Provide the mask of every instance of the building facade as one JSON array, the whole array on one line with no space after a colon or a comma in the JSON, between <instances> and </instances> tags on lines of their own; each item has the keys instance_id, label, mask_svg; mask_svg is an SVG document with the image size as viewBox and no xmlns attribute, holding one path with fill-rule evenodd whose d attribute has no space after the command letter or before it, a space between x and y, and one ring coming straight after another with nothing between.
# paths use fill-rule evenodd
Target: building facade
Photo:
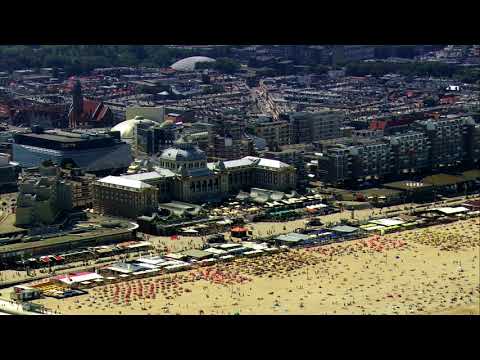
<instances>
[{"instance_id":1,"label":"building facade","mask_svg":"<svg viewBox=\"0 0 480 360\"><path fill-rule=\"evenodd\" d=\"M434 120L418 121L413 124L413 128L418 130L425 134L429 147L429 166L433 169L437 169L460 164L469 156L473 157L473 162L478 156L475 151L478 146L473 140L478 137L478 127L474 125L473 119L464 117L456 117Z\"/></svg>"},{"instance_id":2,"label":"building facade","mask_svg":"<svg viewBox=\"0 0 480 360\"><path fill-rule=\"evenodd\" d=\"M150 213L156 210L158 202L157 188L153 186L137 180L126 179L118 176L109 176L93 183L93 208L97 213L122 217L129 218L135 218L142 215Z\"/></svg>"},{"instance_id":3,"label":"building facade","mask_svg":"<svg viewBox=\"0 0 480 360\"><path fill-rule=\"evenodd\" d=\"M221 200L241 190L245 190L255 187L281 191L286 191L295 188L297 179L295 167L276 160L266 159L249 156L234 160L211 163L207 163L207 155L194 144L179 142L150 158L144 166L135 166L137 173L117 177L111 176L96 182L94 186L94 208L97 212L106 214L129 217L134 217L138 214L151 212L159 202L166 202L174 200L195 203L213 202ZM132 199L140 205L133 204L132 209L126 209L128 203L125 199ZM151 191L152 187L156 192Z\"/></svg>"},{"instance_id":4,"label":"building facade","mask_svg":"<svg viewBox=\"0 0 480 360\"><path fill-rule=\"evenodd\" d=\"M12 147L13 156L13 160L17 162L23 167L38 167L45 161L50 160L59 166L63 161L70 159L80 168L84 171L91 172L97 172L120 171L127 168L133 159L129 145L121 141L117 133L93 134L76 132L56 131L43 131L39 129L34 132L26 134L15 134L15 142Z\"/></svg>"},{"instance_id":5,"label":"building facade","mask_svg":"<svg viewBox=\"0 0 480 360\"><path fill-rule=\"evenodd\" d=\"M102 102L90 99L85 99L83 96L80 82L76 81L72 89L72 103L68 113L68 122L70 128L91 127L103 127L112 126L114 121L114 115L111 109Z\"/></svg>"},{"instance_id":6,"label":"building facade","mask_svg":"<svg viewBox=\"0 0 480 360\"><path fill-rule=\"evenodd\" d=\"M16 186L19 170L19 166L15 163L10 161L10 155L8 154L0 153L0 194L4 189L6 190Z\"/></svg>"},{"instance_id":7,"label":"building facade","mask_svg":"<svg viewBox=\"0 0 480 360\"><path fill-rule=\"evenodd\" d=\"M150 155L152 155L169 146L173 143L176 137L175 126L167 122L164 122L160 124L153 125L146 123L138 123L135 128L134 135L134 146L137 151Z\"/></svg>"},{"instance_id":8,"label":"building facade","mask_svg":"<svg viewBox=\"0 0 480 360\"><path fill-rule=\"evenodd\" d=\"M318 159L318 175L323 181L334 184L338 184L348 181L360 181L398 176L403 174L418 173L462 165L472 168L477 168L480 160L480 126L468 117L459 117L436 120L418 121L414 123L411 130L404 133L376 139L365 140L362 144L352 144L345 140L341 143L332 143L322 148L323 153Z\"/></svg>"},{"instance_id":9,"label":"building facade","mask_svg":"<svg viewBox=\"0 0 480 360\"><path fill-rule=\"evenodd\" d=\"M319 140L337 138L341 136L341 131L340 129L343 125L345 119L345 115L342 111L329 110L313 113L302 112L291 114L289 122L290 124L290 144L305 143L310 143Z\"/></svg>"},{"instance_id":10,"label":"building facade","mask_svg":"<svg viewBox=\"0 0 480 360\"><path fill-rule=\"evenodd\" d=\"M272 121L270 122L259 122L255 123L254 127L255 135L266 140L267 144L270 149L275 150L279 146L286 145L290 143L290 129L289 125L287 121Z\"/></svg>"},{"instance_id":11,"label":"building facade","mask_svg":"<svg viewBox=\"0 0 480 360\"><path fill-rule=\"evenodd\" d=\"M92 184L95 178L93 175L82 175L79 169L69 170L65 172L56 166L40 166L38 170L32 171L24 171L18 184L18 193L16 213L16 225L30 226L37 225L49 225L54 223L61 211L71 211L75 209L90 207L92 203Z\"/></svg>"}]
</instances>

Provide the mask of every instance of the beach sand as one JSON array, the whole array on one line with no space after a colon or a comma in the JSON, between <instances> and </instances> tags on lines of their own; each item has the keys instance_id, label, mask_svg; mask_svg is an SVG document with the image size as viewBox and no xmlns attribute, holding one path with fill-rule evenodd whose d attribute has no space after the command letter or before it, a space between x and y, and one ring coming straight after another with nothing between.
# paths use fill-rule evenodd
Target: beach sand
<instances>
[{"instance_id":1,"label":"beach sand","mask_svg":"<svg viewBox=\"0 0 480 360\"><path fill-rule=\"evenodd\" d=\"M358 240L308 249L301 249L255 258L243 258L230 262L185 272L132 281L90 289L87 295L61 300L48 298L35 301L64 314L284 314L480 314L480 262L479 258L480 242L479 236L480 218L476 218L383 236L378 240Z\"/></svg>"}]
</instances>

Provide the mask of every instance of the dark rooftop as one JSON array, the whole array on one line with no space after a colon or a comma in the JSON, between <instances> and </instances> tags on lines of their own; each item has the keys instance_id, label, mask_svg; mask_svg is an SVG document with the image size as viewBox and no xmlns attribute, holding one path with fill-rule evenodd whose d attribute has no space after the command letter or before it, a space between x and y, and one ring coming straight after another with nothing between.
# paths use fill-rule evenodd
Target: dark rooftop
<instances>
[{"instance_id":1,"label":"dark rooftop","mask_svg":"<svg viewBox=\"0 0 480 360\"><path fill-rule=\"evenodd\" d=\"M465 178L458 176L446 174L437 174L429 176L428 176L423 179L423 182L437 186L444 186L453 185L465 182L466 180Z\"/></svg>"}]
</instances>

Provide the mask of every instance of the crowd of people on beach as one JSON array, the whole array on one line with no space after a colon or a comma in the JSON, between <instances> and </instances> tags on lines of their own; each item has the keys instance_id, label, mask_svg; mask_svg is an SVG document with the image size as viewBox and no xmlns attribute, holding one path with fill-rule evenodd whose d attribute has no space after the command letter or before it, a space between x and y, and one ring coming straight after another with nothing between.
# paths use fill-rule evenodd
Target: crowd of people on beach
<instances>
[{"instance_id":1,"label":"crowd of people on beach","mask_svg":"<svg viewBox=\"0 0 480 360\"><path fill-rule=\"evenodd\" d=\"M424 259L425 249L431 249L436 257L455 253L464 249L478 248L480 240L474 236L473 226L478 225L478 219L468 219L452 224L437 225L430 228L416 229L337 244L299 249L253 258L244 257L183 273L163 275L152 278L131 280L92 289L90 294L74 300L67 312L86 311L93 309L125 314L132 313L196 313L213 314L254 311L241 304L261 292L254 291L257 281L286 281L287 288L260 294L256 300L260 303L271 302L272 313L299 313L311 311L311 301L318 298L320 302L316 313L401 314L419 313L434 309L447 309L452 306L474 303L479 294L478 281L466 267L478 265L479 259L474 257L463 263L444 262L440 267L429 270L428 258ZM212 306L177 303L178 299L193 293ZM286 305L293 301L297 303L297 311ZM222 287L228 295L221 300L220 295ZM413 276L419 281L412 283L407 280ZM437 241L437 237L442 237L442 242ZM358 263L351 260L358 258Z\"/></svg>"},{"instance_id":2,"label":"crowd of people on beach","mask_svg":"<svg viewBox=\"0 0 480 360\"><path fill-rule=\"evenodd\" d=\"M176 274L167 274L144 279L127 280L90 289L89 294L66 300L56 304L57 311L69 313L109 312L118 314L141 313L232 313L233 309L241 309L246 298L254 296L256 283L260 281L285 281L290 287L284 291L268 292L258 296L257 302L272 301L272 312L307 313L312 311L312 299L318 302L315 313L416 313L435 308L447 309L449 306L474 303L479 295L479 278L471 274L479 262L479 257L468 257L468 262L458 260L464 253L480 246L478 231L480 221L478 217L439 225L335 244L298 249L252 258L244 257ZM155 237L149 240L154 244L153 254L163 254L202 247L206 242L206 237L193 237L181 236L174 239L167 237ZM255 237L270 236L292 231L305 225L306 219L293 222L274 224L251 224L250 229ZM228 289L227 303L221 303L218 296L213 297L211 308L203 304L200 310L193 304L184 304L182 309L174 305L179 298L195 294L204 300L213 295L207 290L211 286L220 289ZM425 254L431 250L443 263L433 270L427 269L429 258ZM0 281L25 276L21 271L0 272ZM297 310L282 305L291 294L298 306ZM416 284L411 284L406 280L413 275L419 280ZM408 266L409 261L418 262L422 267ZM375 304L389 304L380 310Z\"/></svg>"}]
</instances>

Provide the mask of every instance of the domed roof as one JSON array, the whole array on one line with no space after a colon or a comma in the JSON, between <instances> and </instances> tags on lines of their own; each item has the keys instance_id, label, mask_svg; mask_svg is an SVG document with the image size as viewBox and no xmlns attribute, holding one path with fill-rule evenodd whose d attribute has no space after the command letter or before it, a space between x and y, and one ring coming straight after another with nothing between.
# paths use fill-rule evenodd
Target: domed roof
<instances>
[{"instance_id":1,"label":"domed roof","mask_svg":"<svg viewBox=\"0 0 480 360\"><path fill-rule=\"evenodd\" d=\"M183 144L177 144L162 151L158 159L168 160L183 161L193 161L206 160L207 158L206 154L196 146L192 144L185 143Z\"/></svg>"},{"instance_id":2,"label":"domed roof","mask_svg":"<svg viewBox=\"0 0 480 360\"><path fill-rule=\"evenodd\" d=\"M205 62L213 62L216 60L211 58L202 56L195 56L191 57L185 58L176 62L172 65L171 66L172 69L179 71L194 71L196 63Z\"/></svg>"},{"instance_id":3,"label":"domed roof","mask_svg":"<svg viewBox=\"0 0 480 360\"><path fill-rule=\"evenodd\" d=\"M158 124L158 123L152 120L146 119L140 116L137 116L133 119L127 120L120 123L114 126L111 130L112 131L119 131L122 139L129 139L133 137L135 127L140 123L144 123L153 125Z\"/></svg>"}]
</instances>

